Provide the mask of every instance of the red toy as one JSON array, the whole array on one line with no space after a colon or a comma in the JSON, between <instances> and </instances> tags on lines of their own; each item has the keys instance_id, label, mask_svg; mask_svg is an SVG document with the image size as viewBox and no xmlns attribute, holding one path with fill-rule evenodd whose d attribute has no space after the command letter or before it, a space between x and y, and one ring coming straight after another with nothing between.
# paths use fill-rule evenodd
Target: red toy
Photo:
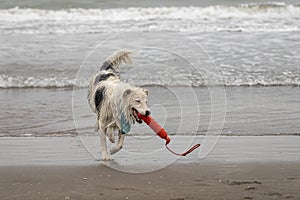
<instances>
[{"instance_id":1,"label":"red toy","mask_svg":"<svg viewBox=\"0 0 300 200\"><path fill-rule=\"evenodd\" d=\"M174 154L180 156L184 156L190 153L200 146L200 144L197 144L195 145L187 151L181 154L176 153L170 149L167 145L170 143L170 139L166 132L164 128L159 125L151 116L145 116L138 113L138 117L144 121L159 137L166 140L166 144L165 145L168 150Z\"/></svg>"}]
</instances>

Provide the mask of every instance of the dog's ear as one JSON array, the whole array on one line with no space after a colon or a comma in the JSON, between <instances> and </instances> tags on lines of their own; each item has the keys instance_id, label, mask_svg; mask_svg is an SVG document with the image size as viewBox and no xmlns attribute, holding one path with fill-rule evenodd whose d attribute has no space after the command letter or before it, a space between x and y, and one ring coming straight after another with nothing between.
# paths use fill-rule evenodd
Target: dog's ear
<instances>
[{"instance_id":1,"label":"dog's ear","mask_svg":"<svg viewBox=\"0 0 300 200\"><path fill-rule=\"evenodd\" d=\"M126 89L123 94L123 98L125 98L132 93L132 90L130 89Z\"/></svg>"},{"instance_id":2,"label":"dog's ear","mask_svg":"<svg viewBox=\"0 0 300 200\"><path fill-rule=\"evenodd\" d=\"M148 90L144 89L143 90L148 97Z\"/></svg>"}]
</instances>

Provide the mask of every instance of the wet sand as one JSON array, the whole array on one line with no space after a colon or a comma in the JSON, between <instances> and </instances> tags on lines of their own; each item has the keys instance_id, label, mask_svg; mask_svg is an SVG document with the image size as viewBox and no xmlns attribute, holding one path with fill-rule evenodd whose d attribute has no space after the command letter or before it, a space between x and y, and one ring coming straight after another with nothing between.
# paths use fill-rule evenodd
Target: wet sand
<instances>
[{"instance_id":1,"label":"wet sand","mask_svg":"<svg viewBox=\"0 0 300 200\"><path fill-rule=\"evenodd\" d=\"M300 136L249 136L221 137L210 153L201 159L203 152L198 150L187 156L179 159L168 152L163 148L150 151L155 145L162 146L161 140L151 139L141 147L137 145L141 139L131 136L126 138L124 149L113 157L114 161L106 162L95 159L94 155L100 154L97 148L90 147L90 153L85 149L83 144L91 145L98 142L93 138L84 138L82 143L78 137L34 137L0 138L0 178L0 199L105 199L218 199L300 199L300 155L299 144ZM205 147L205 137L173 136L172 148L177 151L182 151L189 145L200 142L204 151L209 146ZM206 145L210 143L206 138Z\"/></svg>"},{"instance_id":2,"label":"wet sand","mask_svg":"<svg viewBox=\"0 0 300 200\"><path fill-rule=\"evenodd\" d=\"M163 140L153 134L153 136L126 136L123 150L112 156L114 160L108 164L113 168L117 168L118 170L136 173L141 172L152 171L156 169L162 168L174 163L180 164L217 163L250 163L273 162L300 162L300 136L223 136L219 137L207 136L180 136L170 135L171 139L170 148L177 152L182 152L197 143L201 143L201 147L185 157L179 157L172 154L165 149ZM67 165L71 166L78 165L99 165L101 156L100 151L100 141L98 136L81 136L79 137L0 137L0 166L18 166L22 165L41 166L50 166Z\"/></svg>"},{"instance_id":3,"label":"wet sand","mask_svg":"<svg viewBox=\"0 0 300 200\"><path fill-rule=\"evenodd\" d=\"M280 199L300 199L300 193L299 189L300 183L300 163L253 163L251 164L244 164L230 165L226 164L210 165L173 165L155 172L138 174L126 173L114 170L102 165L96 166L83 166L37 167L0 167L0 174L1 178L0 185L1 200L11 199L49 199L53 200L58 199L85 199L89 200L94 199L170 199L174 200L193 199Z\"/></svg>"}]
</instances>

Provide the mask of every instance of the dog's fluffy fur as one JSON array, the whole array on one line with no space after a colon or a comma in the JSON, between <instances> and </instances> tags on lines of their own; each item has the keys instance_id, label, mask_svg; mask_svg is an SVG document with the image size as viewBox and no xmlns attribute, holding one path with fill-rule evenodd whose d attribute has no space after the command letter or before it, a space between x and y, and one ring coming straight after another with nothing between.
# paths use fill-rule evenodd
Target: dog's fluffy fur
<instances>
[{"instance_id":1,"label":"dog's fluffy fur","mask_svg":"<svg viewBox=\"0 0 300 200\"><path fill-rule=\"evenodd\" d=\"M144 89L137 87L135 87L121 81L118 74L118 68L121 63L131 63L133 52L125 49L116 52L107 58L101 67L98 73L92 77L89 87L88 96L88 102L93 112L97 113L96 131L100 130L100 137L102 157L103 160L110 160L110 154L113 154L119 151L123 146L124 139L125 135L122 131L122 127L121 118L123 117L130 126L136 121L140 123L143 121L137 117L137 113L144 115L149 115L150 111L147 105L147 100L148 92ZM118 141L116 146L115 146L108 152L106 144L106 136L108 136L110 141L113 143L115 142L114 131L118 131Z\"/></svg>"}]
</instances>

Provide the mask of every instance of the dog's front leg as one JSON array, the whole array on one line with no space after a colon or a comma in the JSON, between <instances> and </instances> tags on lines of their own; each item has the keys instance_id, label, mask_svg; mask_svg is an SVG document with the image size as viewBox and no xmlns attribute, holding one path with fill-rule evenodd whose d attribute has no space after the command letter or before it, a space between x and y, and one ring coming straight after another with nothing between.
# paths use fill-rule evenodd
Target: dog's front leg
<instances>
[{"instance_id":1,"label":"dog's front leg","mask_svg":"<svg viewBox=\"0 0 300 200\"><path fill-rule=\"evenodd\" d=\"M115 154L116 153L121 149L123 148L124 138L125 138L125 134L122 134L120 130L119 133L118 142L116 146L112 147L112 149L110 151L111 154Z\"/></svg>"},{"instance_id":2,"label":"dog's front leg","mask_svg":"<svg viewBox=\"0 0 300 200\"><path fill-rule=\"evenodd\" d=\"M115 143L115 138L114 133L112 128L107 128L107 134L109 139L111 143Z\"/></svg>"},{"instance_id":3,"label":"dog's front leg","mask_svg":"<svg viewBox=\"0 0 300 200\"><path fill-rule=\"evenodd\" d=\"M100 140L102 159L105 160L109 160L111 159L109 153L108 155L106 140L105 128L102 128L101 126L100 131Z\"/></svg>"}]
</instances>

